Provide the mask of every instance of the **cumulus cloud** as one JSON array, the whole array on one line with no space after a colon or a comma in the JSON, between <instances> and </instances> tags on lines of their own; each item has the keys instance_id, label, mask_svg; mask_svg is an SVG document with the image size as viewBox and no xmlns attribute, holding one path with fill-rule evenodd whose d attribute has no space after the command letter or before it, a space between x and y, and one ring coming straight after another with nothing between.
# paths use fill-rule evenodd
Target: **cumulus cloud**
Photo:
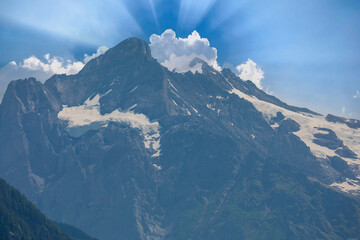
<instances>
[{"instance_id":1,"label":"cumulus cloud","mask_svg":"<svg viewBox=\"0 0 360 240\"><path fill-rule=\"evenodd\" d=\"M355 99L360 99L360 92L358 89L353 97Z\"/></svg>"},{"instance_id":2,"label":"cumulus cloud","mask_svg":"<svg viewBox=\"0 0 360 240\"><path fill-rule=\"evenodd\" d=\"M252 60L248 59L245 63L235 66L233 64L226 62L222 65L223 68L227 68L231 70L233 72L239 77L243 80L249 80L253 82L258 88L263 90L267 93L271 95L274 93L268 88L264 89L262 83L262 81L264 77L264 73L260 67Z\"/></svg>"},{"instance_id":3,"label":"cumulus cloud","mask_svg":"<svg viewBox=\"0 0 360 240\"><path fill-rule=\"evenodd\" d=\"M109 48L105 46L101 46L97 49L96 53L91 54L93 55L84 54L84 63L86 63L95 58L105 53Z\"/></svg>"},{"instance_id":4,"label":"cumulus cloud","mask_svg":"<svg viewBox=\"0 0 360 240\"><path fill-rule=\"evenodd\" d=\"M74 74L80 71L83 67L84 63L80 61L72 61L68 60L66 61L61 58L57 57L51 57L49 53L43 56L43 60L33 56L25 59L21 62L17 63L13 61L7 64L7 65L0 69L0 101L5 92L8 84L10 81L20 79L31 77L35 77L38 81L44 81L50 77L55 74L65 74L69 75Z\"/></svg>"},{"instance_id":5,"label":"cumulus cloud","mask_svg":"<svg viewBox=\"0 0 360 240\"><path fill-rule=\"evenodd\" d=\"M257 65L253 60L249 59L248 59L246 63L236 66L236 69L238 73L238 76L243 80L249 80L253 82L259 89L263 89L262 88L261 82L264 77L264 73L261 68L257 66Z\"/></svg>"},{"instance_id":6,"label":"cumulus cloud","mask_svg":"<svg viewBox=\"0 0 360 240\"><path fill-rule=\"evenodd\" d=\"M96 53L90 55L84 54L84 61L77 61L65 60L59 57L55 56L51 57L50 54L46 54L40 59L35 56L31 56L18 63L12 61L0 69L0 101L4 93L9 82L13 80L21 79L30 77L34 77L40 81L44 81L51 77L52 75L57 74L63 74L70 75L78 73L84 66L87 62L96 57L106 52L109 48L102 46L97 49Z\"/></svg>"},{"instance_id":7,"label":"cumulus cloud","mask_svg":"<svg viewBox=\"0 0 360 240\"><path fill-rule=\"evenodd\" d=\"M217 49L210 46L208 39L202 38L197 31L193 31L188 37L184 38L176 37L175 31L169 29L160 35L153 34L150 38L150 46L153 57L160 63L171 71L175 71L181 73L189 71L195 72L197 71L201 72L201 66L199 69L199 64L192 65L191 63L194 58L198 58L204 61L211 66L217 70L221 70L217 62Z\"/></svg>"},{"instance_id":8,"label":"cumulus cloud","mask_svg":"<svg viewBox=\"0 0 360 240\"><path fill-rule=\"evenodd\" d=\"M37 71L50 74L65 74L69 75L74 74L81 70L83 68L84 64L83 62L79 61L77 61L73 62L69 60L65 61L62 58L54 56L55 57L51 57L49 53L44 56L45 61L41 61L41 60L34 56L32 56L26 59L21 63L17 64L13 61L13 65L20 69L22 69L32 72L30 71L35 72ZM45 80L43 79L38 79L41 80Z\"/></svg>"},{"instance_id":9,"label":"cumulus cloud","mask_svg":"<svg viewBox=\"0 0 360 240\"><path fill-rule=\"evenodd\" d=\"M160 63L171 71L181 73L189 71L202 73L201 64L191 64L194 58L199 58L217 70L221 70L217 61L217 49L210 46L209 40L201 37L197 31L193 31L188 37L184 38L176 37L176 34L173 30L169 29L160 35L153 34L150 38L150 46L153 57ZM229 68L243 80L251 80L258 88L262 89L262 85L261 82L264 77L264 73L260 67L252 60L248 59L246 63L241 64L235 67L235 66L226 62L223 66Z\"/></svg>"}]
</instances>

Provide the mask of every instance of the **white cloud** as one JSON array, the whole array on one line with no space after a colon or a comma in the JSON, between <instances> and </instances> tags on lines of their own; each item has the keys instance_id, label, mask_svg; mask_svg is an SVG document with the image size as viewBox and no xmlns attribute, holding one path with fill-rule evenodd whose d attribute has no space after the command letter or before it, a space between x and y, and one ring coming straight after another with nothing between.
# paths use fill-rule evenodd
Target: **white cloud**
<instances>
[{"instance_id":1,"label":"white cloud","mask_svg":"<svg viewBox=\"0 0 360 240\"><path fill-rule=\"evenodd\" d=\"M195 72L197 71L201 73L201 64L191 65L192 60L197 57L204 61L217 70L221 70L217 61L217 49L210 46L209 40L201 37L197 31L193 31L187 38L176 37L176 34L173 30L169 29L160 35L153 34L150 38L150 46L153 57L160 63L171 71L175 70L177 72L181 73L189 71ZM262 89L262 85L261 82L264 77L264 73L260 67L252 60L248 59L246 63L234 67L234 65L225 62L224 67L229 67L243 80L251 80L258 88Z\"/></svg>"},{"instance_id":2,"label":"white cloud","mask_svg":"<svg viewBox=\"0 0 360 240\"><path fill-rule=\"evenodd\" d=\"M83 67L84 63L80 61L72 61L68 60L66 61L61 58L57 57L52 57L51 58L49 54L45 54L43 60L33 56L25 59L21 62L17 63L13 61L7 64L7 65L0 69L0 101L5 92L8 85L10 81L20 79L31 77L35 77L36 79L43 82L55 74L68 74L66 75L74 74L80 71Z\"/></svg>"},{"instance_id":3,"label":"white cloud","mask_svg":"<svg viewBox=\"0 0 360 240\"><path fill-rule=\"evenodd\" d=\"M153 34L150 38L150 46L153 57L160 63L171 71L175 70L175 71L180 73L190 71L199 71L199 66L198 64L193 67L190 67L192 60L197 57L206 62L211 66L217 70L221 70L217 62L217 48L211 47L209 41L205 38L201 38L198 32L194 31L186 38L178 38L173 30L169 29L160 35Z\"/></svg>"},{"instance_id":4,"label":"white cloud","mask_svg":"<svg viewBox=\"0 0 360 240\"><path fill-rule=\"evenodd\" d=\"M355 99L360 99L360 92L358 89L353 97Z\"/></svg>"},{"instance_id":5,"label":"white cloud","mask_svg":"<svg viewBox=\"0 0 360 240\"><path fill-rule=\"evenodd\" d=\"M260 67L258 67L256 63L250 59L248 59L246 63L236 66L236 70L238 71L238 76L243 80L249 80L253 82L259 89L263 89L262 88L261 82L264 77L264 73Z\"/></svg>"},{"instance_id":6,"label":"white cloud","mask_svg":"<svg viewBox=\"0 0 360 240\"><path fill-rule=\"evenodd\" d=\"M96 53L91 54L93 55L84 54L84 63L86 63L95 58L105 53L109 48L105 46L101 46L97 49Z\"/></svg>"},{"instance_id":7,"label":"white cloud","mask_svg":"<svg viewBox=\"0 0 360 240\"><path fill-rule=\"evenodd\" d=\"M0 70L0 100L1 100L9 82L13 80L21 79L30 77L34 77L38 80L43 82L55 74L63 74L70 75L78 73L84 66L87 62L96 57L106 52L109 48L102 46L97 49L96 53L90 55L84 54L84 61L77 61L65 60L59 57L55 56L51 57L49 53L43 56L43 59L40 59L35 56L31 56L18 63L12 61L2 68Z\"/></svg>"},{"instance_id":8,"label":"white cloud","mask_svg":"<svg viewBox=\"0 0 360 240\"><path fill-rule=\"evenodd\" d=\"M18 68L21 68L30 72L35 72L37 71L52 75L55 74L66 74L68 75L75 74L83 68L84 64L82 61L73 62L69 60L65 61L62 58L54 56L55 57L51 57L49 53L44 56L45 61L41 61L41 60L34 56L32 56L26 59L21 63L17 64L14 62ZM38 79L38 80L42 81L47 79Z\"/></svg>"}]
</instances>

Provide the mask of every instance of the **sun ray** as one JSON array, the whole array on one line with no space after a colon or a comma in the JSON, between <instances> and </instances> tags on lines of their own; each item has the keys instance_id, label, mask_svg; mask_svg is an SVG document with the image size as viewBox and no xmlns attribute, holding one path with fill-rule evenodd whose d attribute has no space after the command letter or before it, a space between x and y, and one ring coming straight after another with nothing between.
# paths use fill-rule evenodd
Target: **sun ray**
<instances>
[{"instance_id":1,"label":"sun ray","mask_svg":"<svg viewBox=\"0 0 360 240\"><path fill-rule=\"evenodd\" d=\"M156 9L154 4L154 0L148 0L151 10L153 17L157 27L157 29L160 33L160 27L157 14Z\"/></svg>"},{"instance_id":2,"label":"sun ray","mask_svg":"<svg viewBox=\"0 0 360 240\"><path fill-rule=\"evenodd\" d=\"M67 0L49 3L43 0L35 0L30 4L20 4L15 1L8 4L0 4L0 16L13 22L35 29L54 34L85 43L95 44L96 45L114 43L118 42L122 38L143 33L143 31L136 20L128 10L125 5L121 2L111 0L99 1L87 1L83 0L77 1L73 1ZM33 5L39 6L33 9Z\"/></svg>"},{"instance_id":3,"label":"sun ray","mask_svg":"<svg viewBox=\"0 0 360 240\"><path fill-rule=\"evenodd\" d=\"M177 26L182 29L194 29L197 25L206 15L217 0L199 0L195 1L191 0L182 0L180 4L180 9L179 9Z\"/></svg>"}]
</instances>

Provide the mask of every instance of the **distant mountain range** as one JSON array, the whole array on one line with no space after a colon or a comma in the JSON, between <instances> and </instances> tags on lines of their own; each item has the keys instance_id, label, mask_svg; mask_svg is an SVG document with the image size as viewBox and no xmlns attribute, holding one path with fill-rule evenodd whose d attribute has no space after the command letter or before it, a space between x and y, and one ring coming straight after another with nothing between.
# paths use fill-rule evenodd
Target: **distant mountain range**
<instances>
[{"instance_id":1,"label":"distant mountain range","mask_svg":"<svg viewBox=\"0 0 360 240\"><path fill-rule=\"evenodd\" d=\"M308 109L291 106L257 88L251 81L243 81L228 69L217 71L198 58L192 61L199 67L197 72L178 73L169 71L154 59L147 43L137 38L130 38L92 60L76 75L54 75L43 84L32 78L13 81L9 84L0 107L0 175L21 191L51 219L73 225L102 240L135 239L345 239L358 239L360 235L360 121L342 118L331 115L324 116Z\"/></svg>"}]
</instances>

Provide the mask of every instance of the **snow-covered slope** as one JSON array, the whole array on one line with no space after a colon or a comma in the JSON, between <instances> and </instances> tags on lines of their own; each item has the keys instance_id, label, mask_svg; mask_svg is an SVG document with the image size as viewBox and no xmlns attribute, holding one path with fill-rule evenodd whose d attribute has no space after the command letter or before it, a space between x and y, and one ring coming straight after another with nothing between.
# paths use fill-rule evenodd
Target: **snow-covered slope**
<instances>
[{"instance_id":1,"label":"snow-covered slope","mask_svg":"<svg viewBox=\"0 0 360 240\"><path fill-rule=\"evenodd\" d=\"M260 100L254 96L248 95L233 87L228 93L234 94L252 103L257 110L262 113L265 120L275 129L279 126L277 122L271 120L277 117L278 112L282 113L286 119L291 119L297 122L300 126L300 130L293 133L297 136L309 147L311 151L319 160L323 162L324 168L328 164L329 158L334 157L340 158L346 161L348 165L352 168L356 176L356 179L352 179L346 178L346 180L342 182L335 182L330 185L344 192L360 195L360 158L360 129L350 127L344 123L328 122L325 117L321 115L301 112L297 112L285 109L268 102ZM335 133L334 137L338 139L325 139L323 143L315 140L318 140L331 134L329 133ZM338 144L325 144L332 140L337 140ZM344 151L350 154L343 154Z\"/></svg>"},{"instance_id":2,"label":"snow-covered slope","mask_svg":"<svg viewBox=\"0 0 360 240\"><path fill-rule=\"evenodd\" d=\"M159 122L150 122L148 118L144 114L136 113L130 110L125 112L120 112L119 110L115 110L110 113L102 115L100 112L100 99L103 95L97 94L91 98L88 98L82 105L70 107L64 105L62 110L58 114L58 118L62 120L68 121L68 133L73 136L78 137L90 130L95 130L107 126L109 122L119 122L128 124L130 127L139 129L142 133L144 138L144 145L146 149L151 149L153 152L152 157L158 157L160 154L160 141ZM104 94L105 96L110 90ZM79 132L79 126L81 129Z\"/></svg>"}]
</instances>

